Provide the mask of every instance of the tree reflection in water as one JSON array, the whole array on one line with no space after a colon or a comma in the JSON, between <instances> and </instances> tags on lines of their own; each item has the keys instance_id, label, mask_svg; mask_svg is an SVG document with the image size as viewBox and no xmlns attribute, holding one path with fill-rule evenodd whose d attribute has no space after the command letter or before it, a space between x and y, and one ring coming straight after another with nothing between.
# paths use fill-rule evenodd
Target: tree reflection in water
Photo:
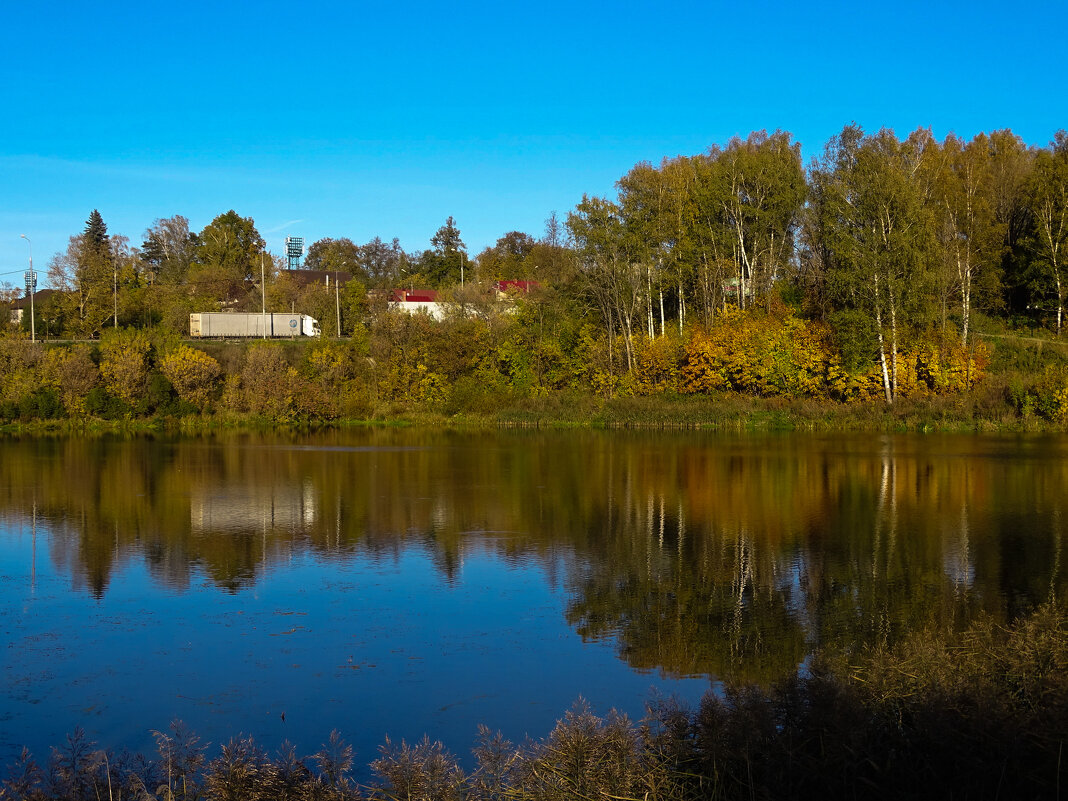
<instances>
[{"instance_id":1,"label":"tree reflection in water","mask_svg":"<svg viewBox=\"0 0 1068 801\"><path fill-rule=\"evenodd\" d=\"M569 592L565 618L583 638L613 640L620 656L637 669L767 682L793 672L815 647L843 651L894 638L925 625L962 625L982 610L1005 620L1063 589L1061 501L1068 496L1066 438L752 436L597 432L473 434L385 429L296 435L235 435L196 439L134 438L23 439L0 444L0 513L10 525L23 525L34 507L53 564L96 598L104 596L118 567L143 558L156 581L183 592L200 573L222 592L235 593L254 585L262 573L304 551L324 560L392 560L414 545L428 550L445 581L457 581L466 552L486 548L512 564L537 563Z\"/></svg>"}]
</instances>

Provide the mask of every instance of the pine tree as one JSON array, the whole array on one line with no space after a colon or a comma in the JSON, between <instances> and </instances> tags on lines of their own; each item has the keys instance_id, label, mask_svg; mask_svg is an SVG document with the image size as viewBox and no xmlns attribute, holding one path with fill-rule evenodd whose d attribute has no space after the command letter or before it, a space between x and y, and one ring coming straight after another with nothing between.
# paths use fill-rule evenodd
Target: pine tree
<instances>
[{"instance_id":1,"label":"pine tree","mask_svg":"<svg viewBox=\"0 0 1068 801\"><path fill-rule=\"evenodd\" d=\"M87 221L84 233L84 239L86 254L106 258L109 251L109 240L106 226L98 210L94 208Z\"/></svg>"}]
</instances>

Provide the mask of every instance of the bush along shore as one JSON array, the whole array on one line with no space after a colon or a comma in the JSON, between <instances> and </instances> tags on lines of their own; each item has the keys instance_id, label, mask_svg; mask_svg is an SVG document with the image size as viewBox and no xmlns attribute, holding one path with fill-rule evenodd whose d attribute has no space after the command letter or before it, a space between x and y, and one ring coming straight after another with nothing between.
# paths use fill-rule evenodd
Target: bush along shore
<instances>
[{"instance_id":1,"label":"bush along shore","mask_svg":"<svg viewBox=\"0 0 1068 801\"><path fill-rule=\"evenodd\" d=\"M363 783L352 779L356 756L336 731L316 754L300 759L289 744L269 755L250 738L235 739L212 752L179 723L156 735L158 754L151 758L103 751L78 730L41 765L25 752L0 786L0 798L24 801L123 799L190 801L281 799L456 799L607 799L1060 798L1068 787L1068 615L1063 604L1049 603L1007 627L981 620L963 631L920 631L899 643L859 653L817 658L793 679L771 687L729 687L719 694L709 694L695 711L662 701L638 724L612 712L601 718L579 700L544 739L516 745L483 728L474 747L469 771L437 741L383 743Z\"/></svg>"},{"instance_id":2,"label":"bush along shore","mask_svg":"<svg viewBox=\"0 0 1068 801\"><path fill-rule=\"evenodd\" d=\"M516 329L530 311L523 307L503 321L464 317L435 321L426 316L383 311L372 338L283 342L187 342L158 330L117 329L90 343L33 343L21 337L0 337L0 426L7 431L71 431L173 429L193 432L227 427L330 426L354 422L395 422L458 426L608 426L751 429L942 430L1063 430L1068 421L1068 343L999 333L964 348L958 340L918 339L896 355L893 400L887 401L882 364L869 360L846 366L829 328L800 319L783 306L771 312L726 310L712 328L695 327L654 339L634 336L626 362L619 358L620 343L585 327L569 347L546 351L536 342L518 342Z\"/></svg>"}]
</instances>

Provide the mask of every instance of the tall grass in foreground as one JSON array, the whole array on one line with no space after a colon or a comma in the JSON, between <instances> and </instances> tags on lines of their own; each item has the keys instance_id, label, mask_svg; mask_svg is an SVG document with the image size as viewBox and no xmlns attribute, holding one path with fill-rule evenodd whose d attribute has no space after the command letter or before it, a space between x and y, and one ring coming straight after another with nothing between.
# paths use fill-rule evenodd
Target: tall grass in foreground
<instances>
[{"instance_id":1,"label":"tall grass in foreground","mask_svg":"<svg viewBox=\"0 0 1068 801\"><path fill-rule=\"evenodd\" d=\"M41 766L25 753L0 787L0 799L208 801L403 799L478 801L585 799L806 799L851 798L1056 799L1068 796L1068 615L1063 604L1049 603L1007 628L982 620L962 632L920 631L899 645L834 657L818 657L810 669L771 689L731 686L720 696L709 694L695 711L667 702L652 706L646 719L637 724L614 712L599 718L581 699L544 739L516 745L482 727L473 750L474 767L467 772L440 742L384 743L370 766L374 779L361 784L353 780L354 753L335 731L319 753L300 759L289 744L270 755L249 738L231 740L211 759L196 737L176 722L167 733L156 732L158 755L152 759L100 750L78 730Z\"/></svg>"}]
</instances>

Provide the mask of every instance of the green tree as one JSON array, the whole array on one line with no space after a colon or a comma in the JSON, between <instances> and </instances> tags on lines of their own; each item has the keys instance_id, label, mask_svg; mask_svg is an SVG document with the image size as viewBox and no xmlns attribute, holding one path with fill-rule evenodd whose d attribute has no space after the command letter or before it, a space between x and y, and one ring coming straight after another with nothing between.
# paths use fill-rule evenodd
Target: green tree
<instances>
[{"instance_id":1,"label":"green tree","mask_svg":"<svg viewBox=\"0 0 1068 801\"><path fill-rule=\"evenodd\" d=\"M453 217L449 216L444 225L440 227L431 239L432 249L424 252L420 260L419 269L433 287L447 287L461 282L466 261L466 246L463 242Z\"/></svg>"},{"instance_id":2,"label":"green tree","mask_svg":"<svg viewBox=\"0 0 1068 801\"><path fill-rule=\"evenodd\" d=\"M993 188L995 220L1005 233L1000 268L1005 299L1011 311L1022 312L1030 301L1027 271L1030 254L1026 242L1032 224L1029 190L1030 178L1036 151L1025 144L1020 137L1007 130L992 132L989 138L991 153L991 179Z\"/></svg>"},{"instance_id":3,"label":"green tree","mask_svg":"<svg viewBox=\"0 0 1068 801\"><path fill-rule=\"evenodd\" d=\"M81 337L97 336L114 312L113 299L114 276L111 245L106 226L99 212L94 209L90 215L82 234L70 238L66 252L53 257L48 272L50 285L65 292L65 315L70 321L70 334Z\"/></svg>"},{"instance_id":4,"label":"green tree","mask_svg":"<svg viewBox=\"0 0 1068 801\"><path fill-rule=\"evenodd\" d=\"M934 201L939 245L942 252L942 285L958 298L961 318L961 339L965 346L968 342L975 290L979 279L996 280L1005 238L1004 226L998 222L996 215L990 141L981 133L967 144L954 135L946 137L938 163L941 168L937 176ZM941 291L942 320L945 325L948 291Z\"/></svg>"},{"instance_id":5,"label":"green tree","mask_svg":"<svg viewBox=\"0 0 1068 801\"><path fill-rule=\"evenodd\" d=\"M752 133L745 141L733 139L722 153L720 177L723 190L720 195L724 216L733 234L739 282L739 303L744 307L748 301L767 295L776 277L787 266L793 252L795 230L807 190L800 154L800 144L792 142L791 134L778 131L770 136L761 131Z\"/></svg>"},{"instance_id":6,"label":"green tree","mask_svg":"<svg viewBox=\"0 0 1068 801\"><path fill-rule=\"evenodd\" d=\"M636 320L641 311L645 288L642 274L628 249L628 240L620 206L608 200L584 195L582 201L568 217L567 226L575 242L582 273L582 288L600 311L609 339L609 358L611 362L614 333L618 329L623 335L628 370L633 368L632 338Z\"/></svg>"},{"instance_id":7,"label":"green tree","mask_svg":"<svg viewBox=\"0 0 1068 801\"><path fill-rule=\"evenodd\" d=\"M380 237L376 237L360 248L360 259L366 273L371 286L386 287L396 284L403 270L410 267L408 258L401 246L398 238L394 237L388 246Z\"/></svg>"},{"instance_id":8,"label":"green tree","mask_svg":"<svg viewBox=\"0 0 1068 801\"><path fill-rule=\"evenodd\" d=\"M188 219L180 215L175 215L169 218L156 220L150 228L145 231L140 254L147 283L153 285L158 283L177 284L185 281L195 254L198 238L190 232Z\"/></svg>"},{"instance_id":9,"label":"green tree","mask_svg":"<svg viewBox=\"0 0 1068 801\"><path fill-rule=\"evenodd\" d=\"M252 218L239 216L233 209L218 216L198 234L195 250L195 265L191 272L191 283L194 294L208 297L215 300L244 300L250 296L251 285L259 281L261 258L266 259L265 243L256 228Z\"/></svg>"},{"instance_id":10,"label":"green tree","mask_svg":"<svg viewBox=\"0 0 1068 801\"><path fill-rule=\"evenodd\" d=\"M511 231L498 238L494 246L485 248L477 257L478 273L483 281L534 278L533 264L529 268L526 262L538 244L534 238L527 234L517 231Z\"/></svg>"},{"instance_id":11,"label":"green tree","mask_svg":"<svg viewBox=\"0 0 1068 801\"><path fill-rule=\"evenodd\" d=\"M666 189L661 173L645 161L630 170L618 183L620 212L623 219L628 252L638 271L645 274L645 290L643 294L646 322L646 334L651 338L655 337L653 303L654 291L658 292L661 300L661 317L663 317L661 274L664 256L668 246L665 228L667 217ZM663 334L663 322L660 329Z\"/></svg>"},{"instance_id":12,"label":"green tree","mask_svg":"<svg viewBox=\"0 0 1068 801\"><path fill-rule=\"evenodd\" d=\"M1039 152L1035 159L1030 190L1030 203L1034 226L1030 246L1034 255L1034 279L1038 292L1053 299L1056 306L1056 333L1060 335L1063 324L1068 261L1068 133L1062 130L1058 132L1050 148Z\"/></svg>"},{"instance_id":13,"label":"green tree","mask_svg":"<svg viewBox=\"0 0 1068 801\"><path fill-rule=\"evenodd\" d=\"M929 216L915 178L919 165L931 141L929 132L918 131L902 142L887 128L869 137L856 125L847 127L831 141L813 173L814 191L825 219L822 224L833 259L827 273L838 307L860 309L874 323L886 403L894 403L899 380L898 353L906 328L919 322L928 289L930 255L932 248Z\"/></svg>"},{"instance_id":14,"label":"green tree","mask_svg":"<svg viewBox=\"0 0 1068 801\"><path fill-rule=\"evenodd\" d=\"M347 238L335 239L325 238L315 242L309 247L305 260L305 268L331 272L345 272L359 280L366 280L367 276L366 271L363 266L363 254L361 248Z\"/></svg>"}]
</instances>

